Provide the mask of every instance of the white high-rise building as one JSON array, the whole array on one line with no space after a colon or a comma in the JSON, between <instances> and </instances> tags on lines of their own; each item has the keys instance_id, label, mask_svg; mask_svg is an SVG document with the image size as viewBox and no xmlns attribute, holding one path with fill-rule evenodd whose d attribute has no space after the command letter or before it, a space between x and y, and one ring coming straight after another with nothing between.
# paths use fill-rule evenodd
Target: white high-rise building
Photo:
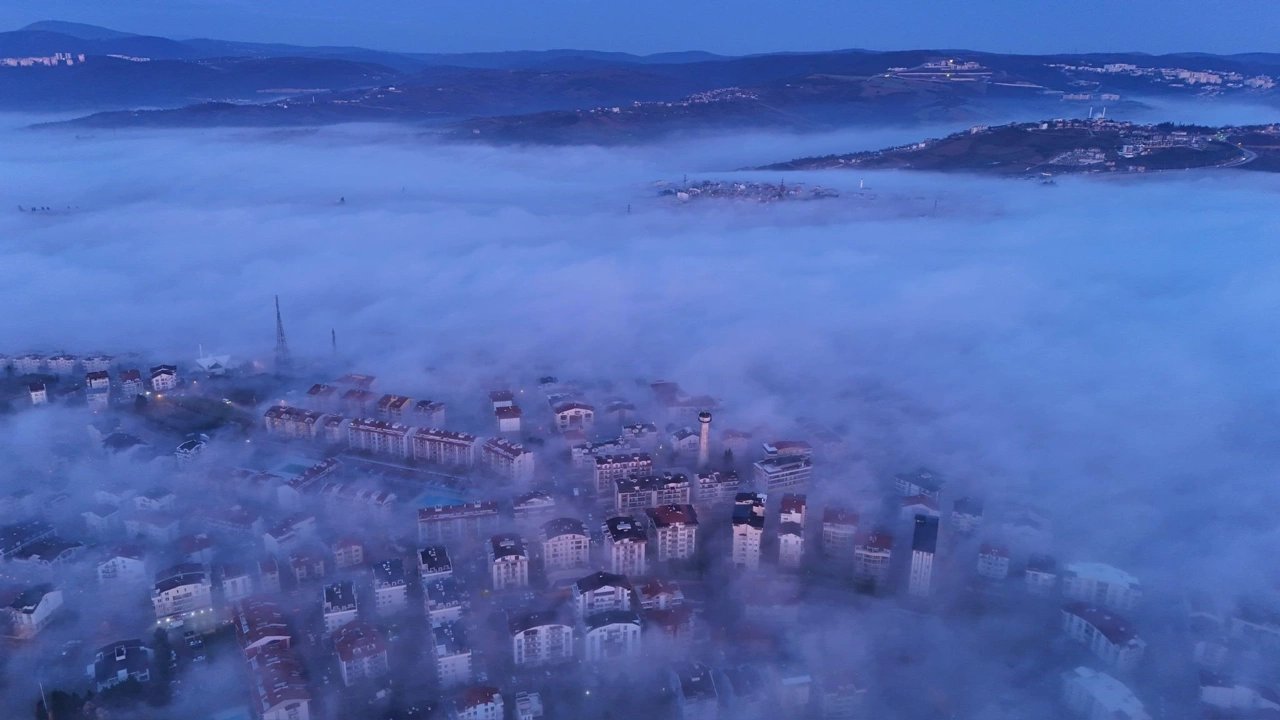
<instances>
[{"instance_id":1,"label":"white high-rise building","mask_svg":"<svg viewBox=\"0 0 1280 720\"><path fill-rule=\"evenodd\" d=\"M544 569L548 575L585 572L589 564L590 542L585 525L580 521L573 518L557 518L548 521L542 525L541 536L542 553Z\"/></svg>"},{"instance_id":2,"label":"white high-rise building","mask_svg":"<svg viewBox=\"0 0 1280 720\"><path fill-rule=\"evenodd\" d=\"M644 575L647 571L647 559L646 554L648 537L643 525L630 516L615 516L605 521L603 531L610 572L621 575Z\"/></svg>"},{"instance_id":3,"label":"white high-rise building","mask_svg":"<svg viewBox=\"0 0 1280 720\"><path fill-rule=\"evenodd\" d=\"M590 662L621 660L637 656L641 649L641 622L638 614L630 610L614 610L594 614L585 618L583 624L584 628L583 641L585 659Z\"/></svg>"},{"instance_id":4,"label":"white high-rise building","mask_svg":"<svg viewBox=\"0 0 1280 720\"><path fill-rule=\"evenodd\" d=\"M928 515L916 515L912 543L912 554L908 590L910 595L921 598L929 596L932 591L932 581L934 558L936 551L938 528L938 518Z\"/></svg>"},{"instance_id":5,"label":"white high-rise building","mask_svg":"<svg viewBox=\"0 0 1280 720\"><path fill-rule=\"evenodd\" d=\"M574 656L574 634L572 625L556 613L536 612L517 615L508 622L511 635L514 664L519 667L554 664L571 660Z\"/></svg>"},{"instance_id":6,"label":"white high-rise building","mask_svg":"<svg viewBox=\"0 0 1280 720\"><path fill-rule=\"evenodd\" d=\"M1061 574L1062 593L1067 599L1079 601L1126 611L1134 610L1142 596L1141 585L1135 577L1108 564L1084 562L1068 564Z\"/></svg>"},{"instance_id":7,"label":"white high-rise building","mask_svg":"<svg viewBox=\"0 0 1280 720\"><path fill-rule=\"evenodd\" d=\"M753 570L759 567L765 519L766 495L758 493L740 493L736 496L732 517L732 563L735 568Z\"/></svg>"},{"instance_id":8,"label":"white high-rise building","mask_svg":"<svg viewBox=\"0 0 1280 720\"><path fill-rule=\"evenodd\" d=\"M205 615L212 624L212 584L207 571L199 563L184 563L172 567L158 573L152 594L152 602L157 620L170 624L180 621L194 620Z\"/></svg>"},{"instance_id":9,"label":"white high-rise building","mask_svg":"<svg viewBox=\"0 0 1280 720\"><path fill-rule=\"evenodd\" d=\"M657 556L658 561L663 562L671 560L685 560L694 556L698 523L696 511L692 505L684 505L666 505L646 510L648 517L655 529Z\"/></svg>"},{"instance_id":10,"label":"white high-rise building","mask_svg":"<svg viewBox=\"0 0 1280 720\"><path fill-rule=\"evenodd\" d=\"M503 590L509 588L525 587L529 584L528 567L528 557L523 539L519 535L509 534L501 534L491 537L489 547L489 557L491 565L491 577L494 590Z\"/></svg>"},{"instance_id":11,"label":"white high-rise building","mask_svg":"<svg viewBox=\"0 0 1280 720\"><path fill-rule=\"evenodd\" d=\"M792 522L785 522L780 525L778 536L778 563L780 567L788 569L797 569L802 564L804 544L803 528L800 524Z\"/></svg>"}]
</instances>

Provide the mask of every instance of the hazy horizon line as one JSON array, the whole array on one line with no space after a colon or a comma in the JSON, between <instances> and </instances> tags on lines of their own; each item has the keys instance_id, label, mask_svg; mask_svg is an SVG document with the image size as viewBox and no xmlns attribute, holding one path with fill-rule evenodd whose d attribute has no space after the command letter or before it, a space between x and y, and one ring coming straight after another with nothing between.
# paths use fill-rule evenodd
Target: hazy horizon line
<instances>
[{"instance_id":1,"label":"hazy horizon line","mask_svg":"<svg viewBox=\"0 0 1280 720\"><path fill-rule=\"evenodd\" d=\"M518 47L499 49L481 49L461 51L438 51L418 49L397 49L385 46L333 43L304 44L284 41L247 40L224 37L164 35L137 32L99 24L49 18L45 18L3 32L20 32L42 23L55 23L101 29L130 36L160 38L178 42L211 41L263 45L275 45L311 49L340 48L355 49L410 56L419 55L458 56L495 54L574 52L613 55L623 55L641 58L692 53L703 53L725 59L735 59L779 55L808 55L850 53L895 53L902 52L975 53L994 55L1036 57L1049 57L1063 55L1101 55L1120 54L1159 57L1197 55L1227 58L1248 55L1280 55L1275 50L1244 50L1227 53L1190 49L1167 52L1157 52L1123 49L1078 49L1035 52L983 49L968 47L939 47L920 46L883 48L861 47L841 47L817 49L777 49L738 53L722 52L695 47L644 52L567 46L545 47Z\"/></svg>"}]
</instances>

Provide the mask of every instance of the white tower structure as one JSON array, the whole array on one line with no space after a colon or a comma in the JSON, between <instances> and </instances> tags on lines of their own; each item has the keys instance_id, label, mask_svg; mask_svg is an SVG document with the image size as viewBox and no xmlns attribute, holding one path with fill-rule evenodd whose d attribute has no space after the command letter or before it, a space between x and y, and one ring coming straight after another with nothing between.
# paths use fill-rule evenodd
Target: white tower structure
<instances>
[{"instance_id":1,"label":"white tower structure","mask_svg":"<svg viewBox=\"0 0 1280 720\"><path fill-rule=\"evenodd\" d=\"M712 416L709 412L699 412L698 418L700 426L698 465L699 470L705 469L709 463L710 441L710 427Z\"/></svg>"}]
</instances>

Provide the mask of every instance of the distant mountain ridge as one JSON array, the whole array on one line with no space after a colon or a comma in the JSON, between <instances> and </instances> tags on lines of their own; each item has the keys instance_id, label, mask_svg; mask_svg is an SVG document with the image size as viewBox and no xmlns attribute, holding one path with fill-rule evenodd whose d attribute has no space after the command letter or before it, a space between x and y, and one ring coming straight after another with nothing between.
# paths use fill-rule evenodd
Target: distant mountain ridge
<instances>
[{"instance_id":1,"label":"distant mountain ridge","mask_svg":"<svg viewBox=\"0 0 1280 720\"><path fill-rule=\"evenodd\" d=\"M400 53L349 47L313 47L214 40L173 40L50 20L0 35L0 110L82 110L93 113L71 124L98 127L243 125L298 126L358 121L424 123L439 126L451 137L497 142L624 142L691 130L749 126L810 130L865 123L979 120L1019 102L1047 114L1067 102L1115 106L1147 97L1233 97L1274 104L1280 72L1280 54L1254 53L1225 56L1196 53L1158 56L1136 53L1030 56L955 50L797 52L726 57L695 51L641 56L612 52L561 50L450 54ZM49 60L66 52L72 59Z\"/></svg>"}]
</instances>

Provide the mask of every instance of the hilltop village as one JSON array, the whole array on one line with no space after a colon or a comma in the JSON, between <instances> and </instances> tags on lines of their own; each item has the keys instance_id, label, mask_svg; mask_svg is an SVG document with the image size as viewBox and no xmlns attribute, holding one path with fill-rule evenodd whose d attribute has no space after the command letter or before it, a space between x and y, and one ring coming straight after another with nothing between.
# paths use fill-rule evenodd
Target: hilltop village
<instances>
[{"instance_id":1,"label":"hilltop village","mask_svg":"<svg viewBox=\"0 0 1280 720\"><path fill-rule=\"evenodd\" d=\"M1000 175L1033 175L1123 173L1129 174L1194 169L1243 169L1280 172L1280 125L1215 127L1142 124L1108 119L1102 116L989 126L979 125L952 135L867 152L796 159L760 168L770 170L854 169L902 169L949 172L958 171Z\"/></svg>"},{"instance_id":2,"label":"hilltop village","mask_svg":"<svg viewBox=\"0 0 1280 720\"><path fill-rule=\"evenodd\" d=\"M1141 579L1055 539L1055 519L1047 509L979 494L941 469L889 468L876 481L877 501L856 500L842 489L854 441L811 419L779 427L741 425L733 403L656 379L625 385L576 382L552 376L517 378L479 394L410 397L366 373L316 377L292 364L282 342L275 368L222 356L154 363L132 356L27 353L0 359L0 391L9 404L8 424L41 428L52 448L10 459L0 532L0 616L7 667L28 667L35 717L107 718L186 707L181 717L280 720L371 717L479 720L639 716L691 720L790 717L856 720L923 698L935 705L953 702L910 667L923 646L855 658L847 620L925 628L937 617L965 627L981 616L1037 628L1018 651L1065 717L1139 720L1161 716L1164 707L1195 708L1205 718L1264 718L1280 711L1276 688L1241 670L1260 657L1274 657L1280 628L1277 598L1150 596ZM102 469L88 481L72 469L87 459ZM1173 609L1175 620L1150 620L1153 606Z\"/></svg>"}]
</instances>

